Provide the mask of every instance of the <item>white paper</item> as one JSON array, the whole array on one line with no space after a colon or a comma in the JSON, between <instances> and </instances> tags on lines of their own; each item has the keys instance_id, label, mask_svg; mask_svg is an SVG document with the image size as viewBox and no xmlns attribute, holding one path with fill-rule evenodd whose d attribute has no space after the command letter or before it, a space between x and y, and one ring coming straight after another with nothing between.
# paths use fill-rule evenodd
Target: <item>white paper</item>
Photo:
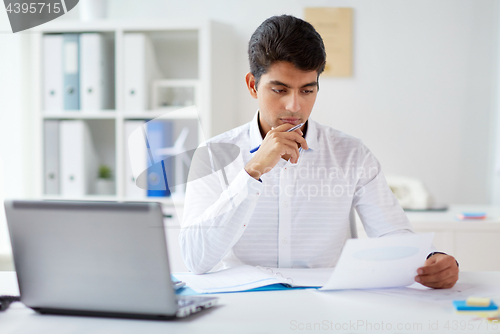
<instances>
[{"instance_id":1,"label":"white paper","mask_svg":"<svg viewBox=\"0 0 500 334\"><path fill-rule=\"evenodd\" d=\"M272 268L273 271L276 276L280 276L285 278L286 283L292 286L305 287L321 287L325 285L328 281L332 274L334 268ZM271 268L268 268L269 271Z\"/></svg>"},{"instance_id":2,"label":"white paper","mask_svg":"<svg viewBox=\"0 0 500 334\"><path fill-rule=\"evenodd\" d=\"M426 233L424 234L408 234L366 239L350 239L346 242L339 260L332 275L327 283L321 290L358 289L401 287L413 284L417 269L424 265L427 256L430 252L434 233Z\"/></svg>"},{"instance_id":3,"label":"white paper","mask_svg":"<svg viewBox=\"0 0 500 334\"><path fill-rule=\"evenodd\" d=\"M286 284L294 287L298 286L303 287L321 287L326 283L331 275L333 268L315 268L311 269L301 268L273 268L255 267L246 265L236 267L200 275L196 275L191 273L175 273L174 276L178 279L185 282L187 286L199 293L209 293L232 292L243 291L279 283Z\"/></svg>"}]
</instances>

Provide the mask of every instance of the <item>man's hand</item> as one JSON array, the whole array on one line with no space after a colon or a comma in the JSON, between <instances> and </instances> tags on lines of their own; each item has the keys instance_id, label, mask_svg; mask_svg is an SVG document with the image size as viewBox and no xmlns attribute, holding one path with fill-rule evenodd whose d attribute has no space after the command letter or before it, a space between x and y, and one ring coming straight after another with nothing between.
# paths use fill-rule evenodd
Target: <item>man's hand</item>
<instances>
[{"instance_id":1,"label":"man's hand","mask_svg":"<svg viewBox=\"0 0 500 334\"><path fill-rule=\"evenodd\" d=\"M290 129L295 125L286 123L274 128L267 133L260 147L251 160L246 164L245 169L249 175L258 180L262 174L264 174L272 170L282 157L287 160L290 159L290 162L297 163L299 156L299 146L307 150L308 148L307 144L300 129L290 132L285 132Z\"/></svg>"},{"instance_id":2,"label":"man's hand","mask_svg":"<svg viewBox=\"0 0 500 334\"><path fill-rule=\"evenodd\" d=\"M436 253L425 261L425 265L417 270L418 276L415 277L415 281L420 283L428 287L439 289L445 289L453 287L459 278L459 269L455 258L449 255Z\"/></svg>"}]
</instances>

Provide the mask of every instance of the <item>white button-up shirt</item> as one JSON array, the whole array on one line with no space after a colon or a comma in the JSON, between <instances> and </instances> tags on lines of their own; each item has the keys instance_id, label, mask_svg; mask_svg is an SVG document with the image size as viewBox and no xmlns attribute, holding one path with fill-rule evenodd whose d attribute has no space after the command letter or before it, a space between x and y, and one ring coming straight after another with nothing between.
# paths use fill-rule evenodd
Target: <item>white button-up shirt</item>
<instances>
[{"instance_id":1,"label":"white button-up shirt","mask_svg":"<svg viewBox=\"0 0 500 334\"><path fill-rule=\"evenodd\" d=\"M260 181L250 177L244 168L253 155L249 150L260 145L263 139L260 132L257 113L251 122L213 138L201 146L208 146L208 154L194 154L186 191L184 216L180 238L183 257L188 268L195 273L207 272L221 261L225 268L244 263L272 267L318 268L335 266L343 246L350 235L349 217L352 208L356 209L369 237L377 237L397 233L413 233L412 228L405 214L389 187L381 171L379 162L360 140L309 119L305 138L308 144L309 150L300 149L300 157L296 165L282 159L270 172L262 175ZM229 149L220 143L234 144L237 151Z\"/></svg>"}]
</instances>

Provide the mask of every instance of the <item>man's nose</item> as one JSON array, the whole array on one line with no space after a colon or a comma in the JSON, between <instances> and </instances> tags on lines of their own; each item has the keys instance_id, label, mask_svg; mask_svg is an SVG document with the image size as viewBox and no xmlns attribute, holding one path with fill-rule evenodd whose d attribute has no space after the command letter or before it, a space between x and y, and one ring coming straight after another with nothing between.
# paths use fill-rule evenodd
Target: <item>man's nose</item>
<instances>
[{"instance_id":1,"label":"man's nose","mask_svg":"<svg viewBox=\"0 0 500 334\"><path fill-rule=\"evenodd\" d=\"M292 112L296 112L300 110L300 97L298 93L292 92L294 93L292 93L288 95L285 108L289 111Z\"/></svg>"}]
</instances>

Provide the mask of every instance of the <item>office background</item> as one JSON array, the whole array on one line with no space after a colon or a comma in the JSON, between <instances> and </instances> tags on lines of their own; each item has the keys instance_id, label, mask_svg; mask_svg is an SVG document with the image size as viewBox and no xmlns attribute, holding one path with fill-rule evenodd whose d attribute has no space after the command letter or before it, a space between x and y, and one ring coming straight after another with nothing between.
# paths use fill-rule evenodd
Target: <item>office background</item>
<instances>
[{"instance_id":1,"label":"office background","mask_svg":"<svg viewBox=\"0 0 500 334\"><path fill-rule=\"evenodd\" d=\"M236 67L231 84L235 86L235 112L235 126L249 121L258 107L246 90L243 77L248 70L246 47L251 33L267 17L284 13L302 17L304 7L354 7L354 75L349 78L320 78L321 87L312 116L316 120L362 139L379 159L386 174L409 176L421 179L439 202L463 204L500 204L500 179L497 171L500 145L498 139L500 99L500 24L500 2L496 0L426 0L400 1L396 0L306 1L234 1L226 0L196 1L175 1L155 0L141 1L109 0L108 19L155 18L165 20L184 19L189 22L204 19L212 19L232 25L235 32L234 54ZM33 189L37 170L33 170L36 143L31 84L32 63L28 32L12 34L5 11L0 11L0 197L31 197L36 195ZM0 223L0 253L7 251L6 229L3 214ZM57 20L79 20L78 7Z\"/></svg>"}]
</instances>

